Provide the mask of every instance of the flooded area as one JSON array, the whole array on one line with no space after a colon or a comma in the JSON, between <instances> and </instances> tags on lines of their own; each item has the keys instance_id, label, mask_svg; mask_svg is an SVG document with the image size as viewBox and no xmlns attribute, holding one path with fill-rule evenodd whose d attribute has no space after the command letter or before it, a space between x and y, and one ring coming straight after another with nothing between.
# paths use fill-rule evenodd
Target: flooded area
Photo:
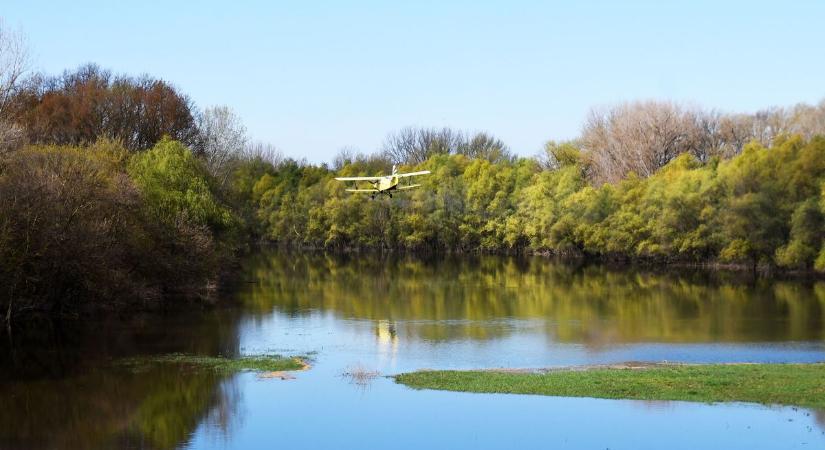
<instances>
[{"instance_id":1,"label":"flooded area","mask_svg":"<svg viewBox=\"0 0 825 450\"><path fill-rule=\"evenodd\" d=\"M768 449L825 447L825 411L746 404L711 404L417 391L398 384L385 376L425 368L536 368L624 362L825 362L825 283L806 280L750 280L739 275L675 270L661 273L594 266L572 266L541 258L469 257L429 260L368 254L345 257L267 252L248 259L235 304L187 314L143 315L100 322L77 329L48 327L17 336L14 347L4 342L0 380L0 448L176 448L201 449L302 448L505 448L634 449L685 448ZM164 365L135 372L113 363L121 357L174 352L231 356L266 353L311 356L312 367L289 380L266 378L252 372L229 374ZM352 378L347 372L378 373L377 377Z\"/></svg>"}]
</instances>

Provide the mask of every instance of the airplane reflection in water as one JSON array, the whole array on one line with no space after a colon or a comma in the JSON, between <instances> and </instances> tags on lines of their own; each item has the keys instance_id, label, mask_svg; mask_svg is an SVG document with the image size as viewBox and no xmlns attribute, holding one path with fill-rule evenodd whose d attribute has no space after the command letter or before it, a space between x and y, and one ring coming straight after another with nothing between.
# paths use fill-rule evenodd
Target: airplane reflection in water
<instances>
[{"instance_id":1,"label":"airplane reflection in water","mask_svg":"<svg viewBox=\"0 0 825 450\"><path fill-rule=\"evenodd\" d=\"M378 353L383 361L381 362L392 364L396 358L398 352L399 340L396 325L394 321L383 320L375 321L375 333Z\"/></svg>"}]
</instances>

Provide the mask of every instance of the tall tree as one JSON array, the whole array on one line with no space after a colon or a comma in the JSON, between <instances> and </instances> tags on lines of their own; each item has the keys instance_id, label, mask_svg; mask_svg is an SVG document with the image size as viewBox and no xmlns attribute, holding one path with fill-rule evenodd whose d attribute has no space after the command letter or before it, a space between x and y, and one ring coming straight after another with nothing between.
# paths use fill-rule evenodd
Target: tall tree
<instances>
[{"instance_id":1,"label":"tall tree","mask_svg":"<svg viewBox=\"0 0 825 450\"><path fill-rule=\"evenodd\" d=\"M23 129L14 123L13 109L11 107L12 100L20 87L22 79L29 65L29 57L23 34L10 29L0 20L0 155L10 150L17 148L22 143Z\"/></svg>"},{"instance_id":2,"label":"tall tree","mask_svg":"<svg viewBox=\"0 0 825 450\"><path fill-rule=\"evenodd\" d=\"M15 108L19 111L18 123L24 127L30 143L74 145L93 142L99 138L105 137L117 140L130 150L143 150L151 147L166 136L192 146L197 136L192 104L189 98L164 81L145 76L137 78L125 76L115 76L93 64L89 64L57 77L34 77L28 87L14 97Z\"/></svg>"},{"instance_id":3,"label":"tall tree","mask_svg":"<svg viewBox=\"0 0 825 450\"><path fill-rule=\"evenodd\" d=\"M674 103L649 101L622 104L605 110L592 109L584 126L582 134L582 144L593 162L594 174L598 182L617 182L631 172L643 177L648 177L680 154L692 149L694 143L692 139L694 122L692 113Z\"/></svg>"},{"instance_id":4,"label":"tall tree","mask_svg":"<svg viewBox=\"0 0 825 450\"><path fill-rule=\"evenodd\" d=\"M441 129L433 128L421 128L407 127L387 136L384 143L382 151L392 162L400 164L418 164L422 163L432 156L442 154L456 154L465 142L463 134L446 127Z\"/></svg>"},{"instance_id":5,"label":"tall tree","mask_svg":"<svg viewBox=\"0 0 825 450\"><path fill-rule=\"evenodd\" d=\"M197 126L198 134L195 146L196 153L203 158L209 171L222 185L226 183L231 171L232 162L242 156L245 150L247 143L246 129L237 115L228 106L216 106L205 109L197 118Z\"/></svg>"},{"instance_id":6,"label":"tall tree","mask_svg":"<svg viewBox=\"0 0 825 450\"><path fill-rule=\"evenodd\" d=\"M457 150L459 153L474 159L483 159L494 163L512 160L513 156L508 147L499 139L485 132L479 132L460 144Z\"/></svg>"}]
</instances>

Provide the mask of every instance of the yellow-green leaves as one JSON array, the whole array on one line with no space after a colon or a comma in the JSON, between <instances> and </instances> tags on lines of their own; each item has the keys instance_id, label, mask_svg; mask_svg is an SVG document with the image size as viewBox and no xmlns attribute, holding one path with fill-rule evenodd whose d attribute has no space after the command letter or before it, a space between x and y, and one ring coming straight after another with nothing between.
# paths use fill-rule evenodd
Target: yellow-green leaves
<instances>
[{"instance_id":1,"label":"yellow-green leaves","mask_svg":"<svg viewBox=\"0 0 825 450\"><path fill-rule=\"evenodd\" d=\"M129 174L144 196L146 206L155 217L162 222L170 225L181 219L185 219L199 225L206 225L218 229L229 227L233 221L230 211L218 202L210 188L209 176L199 160L181 143L167 139L163 139L151 149L133 156L128 167Z\"/></svg>"},{"instance_id":2,"label":"yellow-green leaves","mask_svg":"<svg viewBox=\"0 0 825 450\"><path fill-rule=\"evenodd\" d=\"M727 160L712 158L703 163L690 154L682 154L651 176L642 179L631 173L620 182L595 186L588 181L587 156L571 144L549 145L547 151L554 163L541 166L537 160L524 158L494 162L457 155L436 154L417 166L403 166L401 171L431 169L432 174L421 179L422 188L375 200L344 193L340 184L330 181L334 175L374 175L382 173L381 160L346 160L335 174L322 167L286 163L261 177L251 190L271 239L318 246L470 250L531 250L626 258L652 258L688 261L720 261L747 265L770 264L795 269L825 268L823 245L825 216L825 139L815 138L807 142L797 137L783 137L768 149L757 143L748 144L742 153Z\"/></svg>"}]
</instances>

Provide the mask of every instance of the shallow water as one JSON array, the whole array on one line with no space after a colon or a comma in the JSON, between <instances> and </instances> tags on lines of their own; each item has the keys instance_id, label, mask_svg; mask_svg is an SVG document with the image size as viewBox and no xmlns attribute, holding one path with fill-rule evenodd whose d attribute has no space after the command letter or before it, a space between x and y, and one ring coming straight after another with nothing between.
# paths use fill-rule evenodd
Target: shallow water
<instances>
[{"instance_id":1,"label":"shallow water","mask_svg":"<svg viewBox=\"0 0 825 450\"><path fill-rule=\"evenodd\" d=\"M424 261L410 258L354 257L268 253L250 259L237 298L239 306L165 317L151 315L107 321L80 329L61 329L17 337L13 352L6 348L0 382L0 448L492 448L825 448L825 412L744 404L705 404L414 391L381 376L363 385L341 375L355 367L387 375L424 368L541 367L631 361L737 362L825 362L825 282L749 280L727 275L686 272L660 274L592 266L573 267L538 258L523 259L490 257ZM312 354L313 367L292 380L263 379L252 373L225 375L165 365L136 373L111 364L118 357L168 352L235 355L263 353Z\"/></svg>"}]
</instances>

